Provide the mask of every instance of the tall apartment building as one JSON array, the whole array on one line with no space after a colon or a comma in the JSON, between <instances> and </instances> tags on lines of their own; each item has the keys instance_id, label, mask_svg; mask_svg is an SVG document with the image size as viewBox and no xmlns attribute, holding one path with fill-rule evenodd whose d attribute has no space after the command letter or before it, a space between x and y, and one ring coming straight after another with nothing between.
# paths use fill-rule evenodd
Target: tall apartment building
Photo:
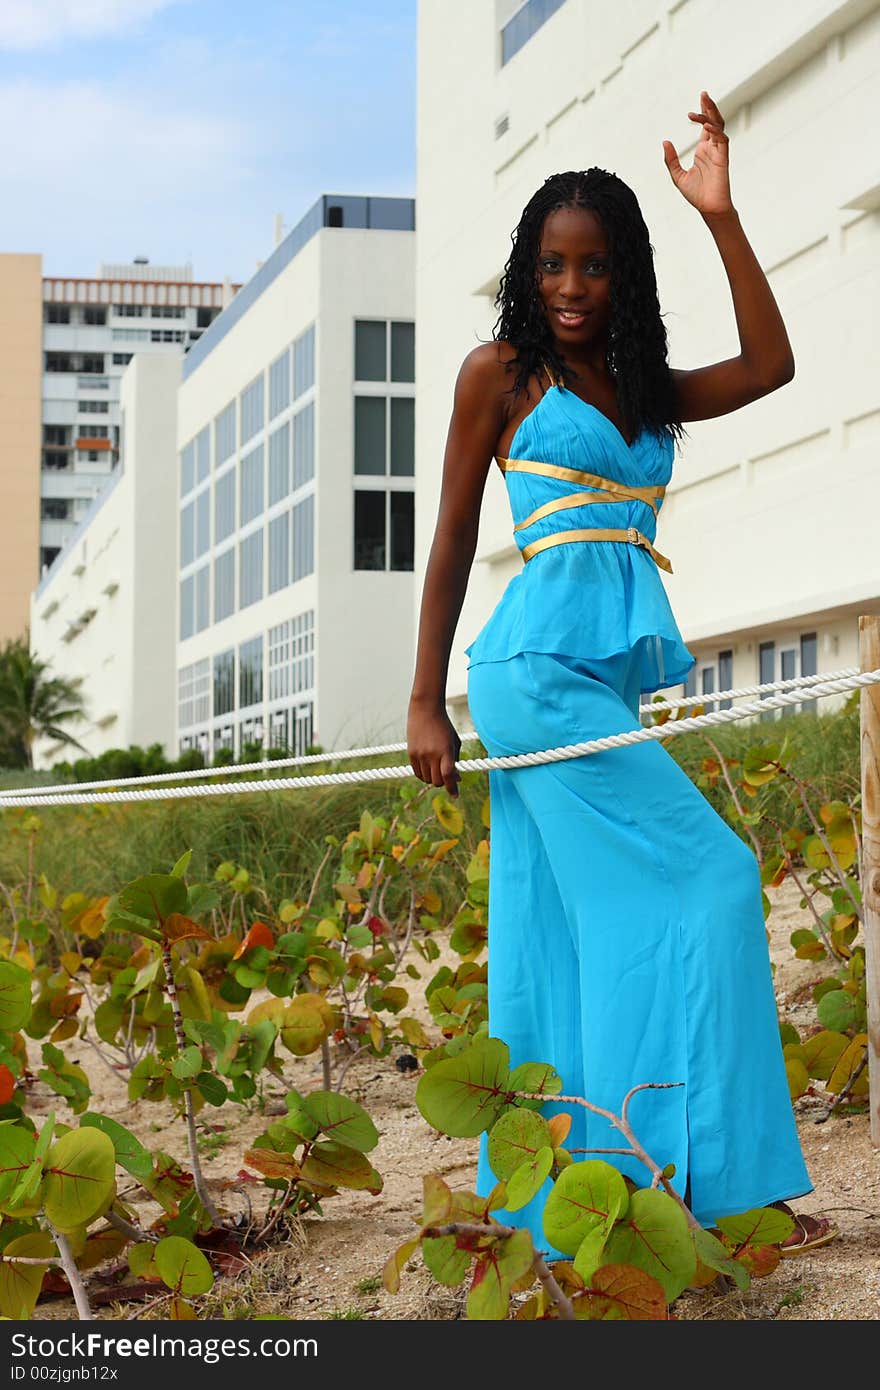
<instances>
[{"instance_id":1,"label":"tall apartment building","mask_svg":"<svg viewBox=\"0 0 880 1390\"><path fill-rule=\"evenodd\" d=\"M302 752L315 741L329 749L400 738L403 733L413 656L414 410L414 200L403 198L323 195L308 211L185 359L179 403L178 745L211 753L256 742Z\"/></svg>"},{"instance_id":2,"label":"tall apartment building","mask_svg":"<svg viewBox=\"0 0 880 1390\"><path fill-rule=\"evenodd\" d=\"M69 729L92 757L112 748L159 743L170 753L174 746L176 568L170 561L177 530L177 493L176 408L181 366L179 355L167 351L159 354L137 353L120 380L119 410L123 422L121 458L57 559L40 580L31 602L30 637L32 652L50 663L52 674L75 682L83 698L86 718ZM42 767L83 756L74 749L40 739L34 750L35 766Z\"/></svg>"},{"instance_id":3,"label":"tall apartment building","mask_svg":"<svg viewBox=\"0 0 880 1390\"><path fill-rule=\"evenodd\" d=\"M454 377L466 352L491 336L498 283L523 206L551 172L598 166L614 171L636 191L651 234L673 366L693 367L737 352L736 329L723 267L703 221L674 189L664 164L661 141L669 137L689 165L697 133L686 117L706 87L718 102L730 134L733 198L786 319L797 363L795 380L783 390L721 419L691 424L663 507L657 543L676 571L663 577L684 637L697 659L691 686L702 692L857 664L857 614L880 611L876 519L880 511L880 389L872 361L880 275L880 184L854 132L872 129L880 66L880 8L876 0L816 0L809 5L742 0L734 9L718 0L637 0L597 12L590 0L499 0L469 7L424 0L419 7L417 356L432 362L418 382L416 473L420 502L416 534L416 598L432 541ZM466 647L520 566L502 476L493 466L487 483L477 553L449 667L450 715L462 720L466 709Z\"/></svg>"},{"instance_id":4,"label":"tall apartment building","mask_svg":"<svg viewBox=\"0 0 880 1390\"><path fill-rule=\"evenodd\" d=\"M43 277L40 256L0 255L0 355L10 363L0 395L0 431L4 496L17 501L0 516L0 637L19 637L27 623L29 594L39 579L54 562L115 470L120 454L120 378L134 353L185 353L230 300L236 287L229 284L194 282L191 266L152 266L142 257L129 264L101 265L95 278Z\"/></svg>"}]
</instances>

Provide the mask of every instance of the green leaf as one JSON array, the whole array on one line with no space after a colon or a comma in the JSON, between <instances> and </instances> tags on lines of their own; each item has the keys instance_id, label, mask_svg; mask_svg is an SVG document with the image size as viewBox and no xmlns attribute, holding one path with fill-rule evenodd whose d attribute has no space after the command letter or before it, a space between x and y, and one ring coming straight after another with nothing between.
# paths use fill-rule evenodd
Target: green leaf
<instances>
[{"instance_id":1,"label":"green leaf","mask_svg":"<svg viewBox=\"0 0 880 1390\"><path fill-rule=\"evenodd\" d=\"M824 1029L842 1033L855 1024L858 1016L856 1003L851 994L841 988L822 995L817 1004L817 1015Z\"/></svg>"},{"instance_id":2,"label":"green leaf","mask_svg":"<svg viewBox=\"0 0 880 1390\"><path fill-rule=\"evenodd\" d=\"M527 1062L516 1067L510 1076L510 1090L550 1097L560 1093L562 1089L562 1079L557 1072L550 1064L544 1063ZM536 1100L529 1100L521 1103L528 1108L538 1109L543 1102Z\"/></svg>"},{"instance_id":3,"label":"green leaf","mask_svg":"<svg viewBox=\"0 0 880 1390\"><path fill-rule=\"evenodd\" d=\"M302 1165L301 1176L304 1181L324 1186L331 1186L374 1191L381 1190L382 1180L377 1181L378 1175L366 1157L355 1149L333 1141L314 1143Z\"/></svg>"},{"instance_id":4,"label":"green leaf","mask_svg":"<svg viewBox=\"0 0 880 1390\"><path fill-rule=\"evenodd\" d=\"M507 1183L507 1194L503 1204L506 1209L512 1212L520 1209L537 1194L552 1169L554 1155L551 1147L540 1148L533 1158L523 1163L513 1173Z\"/></svg>"},{"instance_id":5,"label":"green leaf","mask_svg":"<svg viewBox=\"0 0 880 1390\"><path fill-rule=\"evenodd\" d=\"M705 1229L693 1232L698 1260L711 1269L733 1278L739 1288L744 1290L749 1287L750 1281L748 1273L739 1262L731 1258L729 1251L712 1233Z\"/></svg>"},{"instance_id":6,"label":"green leaf","mask_svg":"<svg viewBox=\"0 0 880 1390\"><path fill-rule=\"evenodd\" d=\"M177 878L183 878L185 875L192 857L193 850L190 848L178 859L171 871L171 876Z\"/></svg>"},{"instance_id":7,"label":"green leaf","mask_svg":"<svg viewBox=\"0 0 880 1390\"><path fill-rule=\"evenodd\" d=\"M120 891L117 900L120 908L150 922L163 921L172 913L185 913L188 900L187 889L181 878L170 875L151 874L136 879Z\"/></svg>"},{"instance_id":8,"label":"green leaf","mask_svg":"<svg viewBox=\"0 0 880 1390\"><path fill-rule=\"evenodd\" d=\"M127 1253L129 1268L133 1276L137 1279L142 1279L158 1275L154 1259L156 1247L154 1243L148 1241L138 1243L130 1247Z\"/></svg>"},{"instance_id":9,"label":"green leaf","mask_svg":"<svg viewBox=\"0 0 880 1390\"><path fill-rule=\"evenodd\" d=\"M157 1269L164 1283L175 1292L189 1296L208 1292L212 1288L214 1279L210 1264L204 1254L191 1242L179 1236L168 1236L158 1242L153 1258Z\"/></svg>"},{"instance_id":10,"label":"green leaf","mask_svg":"<svg viewBox=\"0 0 880 1390\"><path fill-rule=\"evenodd\" d=\"M690 1283L696 1268L696 1252L690 1229L683 1211L669 1194L652 1189L640 1189L632 1194L626 1219L613 1229L606 1248L606 1262L610 1264L631 1264L658 1279L670 1303Z\"/></svg>"},{"instance_id":11,"label":"green leaf","mask_svg":"<svg viewBox=\"0 0 880 1390\"><path fill-rule=\"evenodd\" d=\"M718 1227L734 1245L779 1245L794 1231L794 1220L784 1212L770 1208L756 1208L739 1215L719 1218L716 1223Z\"/></svg>"},{"instance_id":12,"label":"green leaf","mask_svg":"<svg viewBox=\"0 0 880 1390\"><path fill-rule=\"evenodd\" d=\"M588 1283L602 1263L610 1231L606 1224L599 1224L587 1232L576 1253L573 1263L575 1271Z\"/></svg>"},{"instance_id":13,"label":"green leaf","mask_svg":"<svg viewBox=\"0 0 880 1390\"><path fill-rule=\"evenodd\" d=\"M456 1137L473 1137L492 1126L506 1107L509 1084L509 1048L500 1039L488 1038L472 1045L459 1055L437 1063L420 1078L416 1090L416 1104L428 1123L441 1132Z\"/></svg>"},{"instance_id":14,"label":"green leaf","mask_svg":"<svg viewBox=\"0 0 880 1390\"><path fill-rule=\"evenodd\" d=\"M111 1118L92 1112L88 1112L80 1118L80 1127L91 1127L99 1130L107 1135L113 1143L116 1161L124 1169L139 1180L143 1181L151 1176L153 1167L151 1155L133 1134L121 1124Z\"/></svg>"},{"instance_id":15,"label":"green leaf","mask_svg":"<svg viewBox=\"0 0 880 1390\"><path fill-rule=\"evenodd\" d=\"M487 1153L488 1161L494 1175L501 1179L509 1179L524 1162L534 1159L539 1150L549 1147L552 1155L553 1142L547 1119L528 1109L513 1108L506 1111L493 1126L488 1138Z\"/></svg>"},{"instance_id":16,"label":"green leaf","mask_svg":"<svg viewBox=\"0 0 880 1390\"><path fill-rule=\"evenodd\" d=\"M31 1317L48 1267L8 1263L16 1256L32 1259L49 1258L55 1254L55 1245L46 1232L35 1232L13 1239L3 1250L3 1261L0 1265L0 1313L5 1318L14 1320Z\"/></svg>"},{"instance_id":17,"label":"green leaf","mask_svg":"<svg viewBox=\"0 0 880 1390\"><path fill-rule=\"evenodd\" d=\"M507 1315L512 1284L523 1277L534 1265L535 1253L530 1233L525 1228L517 1231L478 1260L466 1306L468 1319L503 1320Z\"/></svg>"},{"instance_id":18,"label":"green leaf","mask_svg":"<svg viewBox=\"0 0 880 1390\"><path fill-rule=\"evenodd\" d=\"M378 1131L366 1111L354 1101L335 1092L311 1092L303 1101L303 1109L319 1127L322 1132L339 1143L362 1152L367 1152L377 1145L379 1138Z\"/></svg>"},{"instance_id":19,"label":"green leaf","mask_svg":"<svg viewBox=\"0 0 880 1390\"><path fill-rule=\"evenodd\" d=\"M18 1126L5 1124L0 1129L0 1203L6 1202L34 1159L35 1149L35 1138L33 1133Z\"/></svg>"},{"instance_id":20,"label":"green leaf","mask_svg":"<svg viewBox=\"0 0 880 1390\"><path fill-rule=\"evenodd\" d=\"M203 1062L201 1050L194 1043L185 1048L181 1054L172 1062L172 1074L180 1080L186 1080L197 1076L203 1068Z\"/></svg>"},{"instance_id":21,"label":"green leaf","mask_svg":"<svg viewBox=\"0 0 880 1390\"><path fill-rule=\"evenodd\" d=\"M209 1072L201 1072L196 1079L196 1085L206 1102L216 1107L222 1106L228 1098L229 1093L226 1085L220 1078Z\"/></svg>"},{"instance_id":22,"label":"green leaf","mask_svg":"<svg viewBox=\"0 0 880 1390\"><path fill-rule=\"evenodd\" d=\"M817 1079L826 1080L830 1078L839 1059L849 1044L849 1039L843 1034L827 1030L823 1030L809 1038L801 1045L802 1059L810 1076Z\"/></svg>"},{"instance_id":23,"label":"green leaf","mask_svg":"<svg viewBox=\"0 0 880 1390\"><path fill-rule=\"evenodd\" d=\"M14 1033L27 1022L31 1013L31 976L29 972L13 962L0 959L0 1031Z\"/></svg>"},{"instance_id":24,"label":"green leaf","mask_svg":"<svg viewBox=\"0 0 880 1390\"><path fill-rule=\"evenodd\" d=\"M111 1202L115 1189L115 1157L114 1144L108 1135L91 1126L69 1132L54 1144L47 1157L43 1199L47 1220L64 1232L88 1224Z\"/></svg>"},{"instance_id":25,"label":"green leaf","mask_svg":"<svg viewBox=\"0 0 880 1390\"><path fill-rule=\"evenodd\" d=\"M585 1236L598 1226L607 1230L627 1208L630 1198L624 1179L617 1169L602 1160L584 1159L563 1169L546 1201L543 1217L543 1227L546 1238L562 1252L573 1255L577 1252Z\"/></svg>"}]
</instances>

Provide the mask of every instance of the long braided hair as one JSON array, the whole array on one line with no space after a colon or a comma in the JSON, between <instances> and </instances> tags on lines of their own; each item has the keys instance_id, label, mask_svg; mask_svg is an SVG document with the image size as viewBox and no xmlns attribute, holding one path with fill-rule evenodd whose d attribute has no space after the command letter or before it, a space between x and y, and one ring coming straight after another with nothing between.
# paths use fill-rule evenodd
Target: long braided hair
<instances>
[{"instance_id":1,"label":"long braided hair","mask_svg":"<svg viewBox=\"0 0 880 1390\"><path fill-rule=\"evenodd\" d=\"M527 204L511 237L513 245L493 304L501 310L493 330L493 339L503 338L516 348L517 375L512 390L516 395L546 361L564 383L573 376L558 354L538 287L537 266L542 226L549 213L562 208L586 208L597 216L606 231L610 256L610 315L606 362L615 383L618 407L632 437L644 429L656 433L667 431L679 439L683 432L668 364L666 330L661 316L649 234L634 193L619 177L598 167L561 173L548 177Z\"/></svg>"}]
</instances>

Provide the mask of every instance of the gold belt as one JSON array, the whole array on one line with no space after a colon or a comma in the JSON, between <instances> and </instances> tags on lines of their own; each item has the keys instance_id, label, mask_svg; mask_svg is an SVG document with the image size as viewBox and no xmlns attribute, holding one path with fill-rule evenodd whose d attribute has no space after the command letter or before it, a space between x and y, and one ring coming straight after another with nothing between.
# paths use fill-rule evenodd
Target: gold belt
<instances>
[{"instance_id":1,"label":"gold belt","mask_svg":"<svg viewBox=\"0 0 880 1390\"><path fill-rule=\"evenodd\" d=\"M596 490L569 494L551 500L535 509L513 528L514 532L524 529L545 516L577 506L633 500L645 502L657 515L660 502L666 493L665 485L632 486L581 470L532 460L499 459L497 461L503 474L509 471L525 472L580 483ZM555 545L577 541L623 541L645 548L658 566L672 574L672 563L656 549L648 538L636 527L621 528L582 528L563 531L539 538L523 547L521 553L525 562L540 551Z\"/></svg>"}]
</instances>

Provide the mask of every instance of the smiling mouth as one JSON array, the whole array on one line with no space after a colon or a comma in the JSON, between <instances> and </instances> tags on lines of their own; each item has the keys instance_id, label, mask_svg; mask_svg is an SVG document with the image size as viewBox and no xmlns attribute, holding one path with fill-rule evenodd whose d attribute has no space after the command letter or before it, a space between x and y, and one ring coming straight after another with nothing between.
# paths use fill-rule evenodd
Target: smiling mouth
<instances>
[{"instance_id":1,"label":"smiling mouth","mask_svg":"<svg viewBox=\"0 0 880 1390\"><path fill-rule=\"evenodd\" d=\"M574 327L578 326L584 322L590 311L586 310L569 310L554 306L553 311L559 322L565 325Z\"/></svg>"}]
</instances>

